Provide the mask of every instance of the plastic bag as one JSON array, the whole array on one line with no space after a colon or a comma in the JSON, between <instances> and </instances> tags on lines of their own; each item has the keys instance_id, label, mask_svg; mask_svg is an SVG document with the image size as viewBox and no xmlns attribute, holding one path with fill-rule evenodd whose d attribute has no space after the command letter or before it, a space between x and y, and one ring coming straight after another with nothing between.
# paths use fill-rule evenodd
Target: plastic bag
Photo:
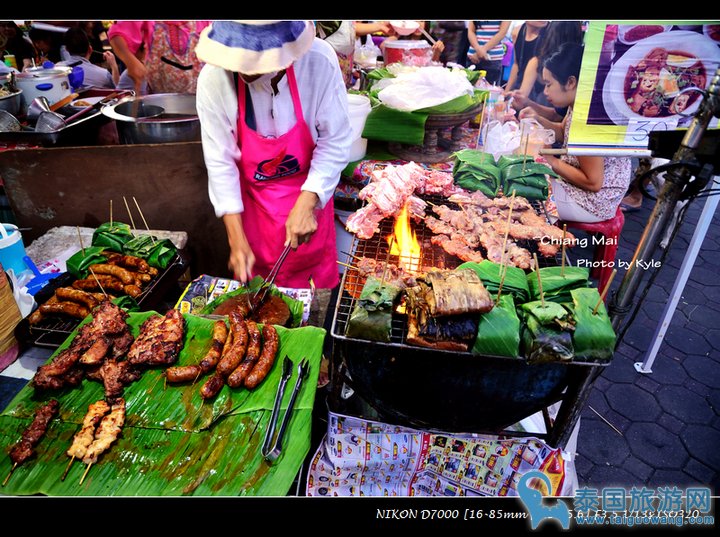
<instances>
[{"instance_id":1,"label":"plastic bag","mask_svg":"<svg viewBox=\"0 0 720 537\"><path fill-rule=\"evenodd\" d=\"M362 68L374 68L377 63L377 57L382 54L380 49L374 44L371 35L367 34L365 44L363 44L360 38L357 39L354 53L354 61Z\"/></svg>"},{"instance_id":2,"label":"plastic bag","mask_svg":"<svg viewBox=\"0 0 720 537\"><path fill-rule=\"evenodd\" d=\"M512 122L501 123L497 121L492 121L487 126L483 144L483 150L487 153L491 153L497 161L500 156L512 154L516 149L520 147L521 137L520 129L517 124Z\"/></svg>"},{"instance_id":3,"label":"plastic bag","mask_svg":"<svg viewBox=\"0 0 720 537\"><path fill-rule=\"evenodd\" d=\"M400 110L410 112L439 105L465 95L473 96L474 92L473 87L463 73L455 73L443 67L430 66L421 68L414 72L399 74L392 84L378 93L378 98L387 106Z\"/></svg>"}]
</instances>

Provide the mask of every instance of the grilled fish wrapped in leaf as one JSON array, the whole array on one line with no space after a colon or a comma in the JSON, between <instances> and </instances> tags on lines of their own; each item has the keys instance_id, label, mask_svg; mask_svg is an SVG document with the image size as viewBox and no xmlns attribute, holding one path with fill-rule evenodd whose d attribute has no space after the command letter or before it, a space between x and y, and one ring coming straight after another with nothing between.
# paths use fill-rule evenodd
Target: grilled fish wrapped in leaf
<instances>
[{"instance_id":1,"label":"grilled fish wrapped in leaf","mask_svg":"<svg viewBox=\"0 0 720 537\"><path fill-rule=\"evenodd\" d=\"M475 271L468 269L450 271L430 271L425 276L424 281L432 287L432 292L426 298L432 316L447 316L452 315L485 313L491 310L494 304L492 298Z\"/></svg>"},{"instance_id":2,"label":"grilled fish wrapped in leaf","mask_svg":"<svg viewBox=\"0 0 720 537\"><path fill-rule=\"evenodd\" d=\"M528 363L563 362L572 361L574 354L574 349L572 339L572 333L575 327L573 319L562 305L546 301L543 307L541 300L524 304L520 307L525 316L525 326L522 339L523 350Z\"/></svg>"},{"instance_id":3,"label":"grilled fish wrapped in leaf","mask_svg":"<svg viewBox=\"0 0 720 537\"><path fill-rule=\"evenodd\" d=\"M393 305L400 292L400 287L389 282L382 282L373 276L368 276L360 296L348 322L347 336L363 339L386 342L390 341L392 314Z\"/></svg>"}]
</instances>

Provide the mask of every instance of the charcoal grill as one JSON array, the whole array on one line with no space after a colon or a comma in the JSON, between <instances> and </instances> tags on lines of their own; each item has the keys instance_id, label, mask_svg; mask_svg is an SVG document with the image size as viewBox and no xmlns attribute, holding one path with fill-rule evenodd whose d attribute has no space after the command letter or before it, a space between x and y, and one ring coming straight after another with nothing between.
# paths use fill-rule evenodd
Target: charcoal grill
<instances>
[{"instance_id":1,"label":"charcoal grill","mask_svg":"<svg viewBox=\"0 0 720 537\"><path fill-rule=\"evenodd\" d=\"M346 385L383 420L407 426L456 432L472 432L509 433L505 428L539 411L545 413L548 432L544 436L555 444L565 432L561 429L572 420L572 403L578 396L591 372L606 365L586 362L527 364L524 359L474 354L467 352L443 351L407 345L407 323L403 316L393 315L390 343L373 342L345 336L346 327L366 279L353 270L346 270L340 286L332 327L333 345L333 400L340 405L342 385ZM461 264L459 260L430 242L433 233L421 223L412 225L422 249L419 258L401 260L423 270L431 267L452 269ZM355 256L367 257L380 261L386 261L389 246L386 239L393 231L392 218L381 221L380 231L368 240L354 239L351 252ZM555 426L551 426L546 409L558 401L562 404ZM559 265L559 259L538 258L542 267ZM518 242L532 252L534 244ZM391 263L398 264L398 256L389 257ZM430 198L433 203L450 203ZM353 260L349 255L347 262L352 265Z\"/></svg>"},{"instance_id":2,"label":"charcoal grill","mask_svg":"<svg viewBox=\"0 0 720 537\"><path fill-rule=\"evenodd\" d=\"M59 347L77 327L81 323L80 319L67 318L59 316L51 316L34 325L30 325L26 317L16 326L15 333L16 339L26 344L53 349ZM156 307L170 288L186 270L189 260L184 252L179 251L167 268L159 273L143 290L136 300L141 310L149 310ZM52 296L57 288L71 286L75 278L69 272L52 280L36 294L35 298L38 304L42 304Z\"/></svg>"}]
</instances>

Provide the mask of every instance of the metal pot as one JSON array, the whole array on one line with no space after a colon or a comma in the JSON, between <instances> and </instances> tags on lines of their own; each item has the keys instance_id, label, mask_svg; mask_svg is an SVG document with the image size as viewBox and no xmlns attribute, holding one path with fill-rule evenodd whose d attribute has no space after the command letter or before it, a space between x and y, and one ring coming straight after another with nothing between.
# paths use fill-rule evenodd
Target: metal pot
<instances>
[{"instance_id":1,"label":"metal pot","mask_svg":"<svg viewBox=\"0 0 720 537\"><path fill-rule=\"evenodd\" d=\"M69 68L56 67L51 69L37 68L33 68L27 69L16 76L16 83L19 89L23 90L23 111L26 110L30 103L37 97L42 96L46 97L51 106L71 94L70 84L68 76L71 71Z\"/></svg>"},{"instance_id":2,"label":"metal pot","mask_svg":"<svg viewBox=\"0 0 720 537\"><path fill-rule=\"evenodd\" d=\"M16 116L18 115L21 109L22 103L22 90L17 91L19 92L4 97L0 97L0 110L4 110Z\"/></svg>"},{"instance_id":3,"label":"metal pot","mask_svg":"<svg viewBox=\"0 0 720 537\"><path fill-rule=\"evenodd\" d=\"M131 97L124 99L113 105L104 107L102 111L105 116L115 119L121 143L128 144L139 144L199 141L201 135L200 124L195 105L196 99L194 94L179 94L157 94L140 97ZM132 117L130 111L135 100L139 101L138 106L158 106L165 110L157 117Z\"/></svg>"}]
</instances>

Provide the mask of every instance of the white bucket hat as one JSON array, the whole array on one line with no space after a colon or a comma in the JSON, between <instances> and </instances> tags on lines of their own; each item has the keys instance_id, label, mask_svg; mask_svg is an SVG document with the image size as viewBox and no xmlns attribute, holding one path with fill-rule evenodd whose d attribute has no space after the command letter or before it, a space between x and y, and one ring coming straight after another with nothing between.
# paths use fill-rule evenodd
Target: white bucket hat
<instances>
[{"instance_id":1,"label":"white bucket hat","mask_svg":"<svg viewBox=\"0 0 720 537\"><path fill-rule=\"evenodd\" d=\"M232 71L248 75L264 74L285 69L311 49L315 34L314 24L310 21L246 21L215 21L201 33L195 53L201 61Z\"/></svg>"}]
</instances>

